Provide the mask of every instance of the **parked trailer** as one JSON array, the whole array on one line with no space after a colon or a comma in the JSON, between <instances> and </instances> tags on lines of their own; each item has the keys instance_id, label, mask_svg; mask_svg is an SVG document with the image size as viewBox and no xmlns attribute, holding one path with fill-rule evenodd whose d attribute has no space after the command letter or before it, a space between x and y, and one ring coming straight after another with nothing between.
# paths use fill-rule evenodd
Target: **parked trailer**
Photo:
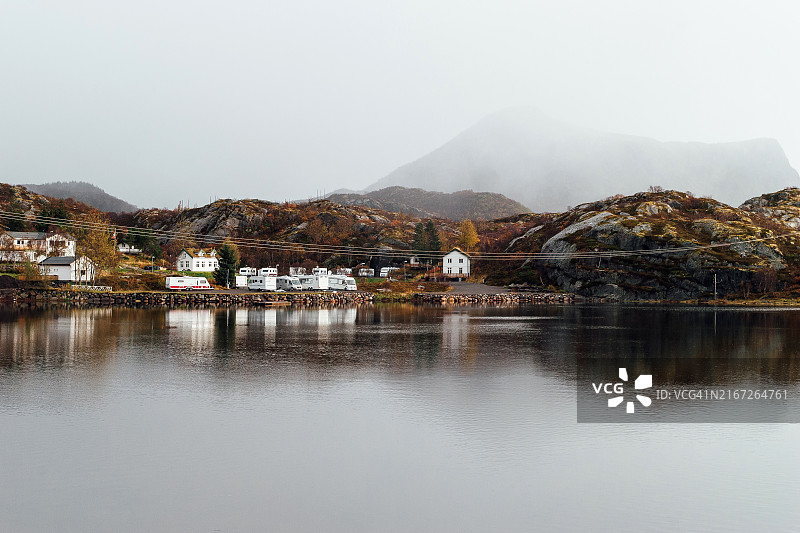
<instances>
[{"instance_id":1,"label":"parked trailer","mask_svg":"<svg viewBox=\"0 0 800 533\"><path fill-rule=\"evenodd\" d=\"M316 267L312 269L312 275L326 276L330 275L330 273L327 268L321 267Z\"/></svg>"},{"instance_id":2,"label":"parked trailer","mask_svg":"<svg viewBox=\"0 0 800 533\"><path fill-rule=\"evenodd\" d=\"M212 289L207 279L203 277L185 276L179 276L177 277L167 277L165 283L167 289L176 290L205 290Z\"/></svg>"},{"instance_id":3,"label":"parked trailer","mask_svg":"<svg viewBox=\"0 0 800 533\"><path fill-rule=\"evenodd\" d=\"M275 276L251 276L248 280L247 286L249 290L271 291L275 291L277 287L276 278Z\"/></svg>"},{"instance_id":4,"label":"parked trailer","mask_svg":"<svg viewBox=\"0 0 800 533\"><path fill-rule=\"evenodd\" d=\"M251 276L258 275L258 271L256 268L252 267L241 267L239 270L239 275L244 276Z\"/></svg>"},{"instance_id":5,"label":"parked trailer","mask_svg":"<svg viewBox=\"0 0 800 533\"><path fill-rule=\"evenodd\" d=\"M244 275L236 275L235 278L235 288L247 288L248 284L248 276Z\"/></svg>"},{"instance_id":6,"label":"parked trailer","mask_svg":"<svg viewBox=\"0 0 800 533\"><path fill-rule=\"evenodd\" d=\"M353 291L357 290L356 282L354 278L349 276L341 275L333 275L329 277L329 288L332 290L346 290Z\"/></svg>"},{"instance_id":7,"label":"parked trailer","mask_svg":"<svg viewBox=\"0 0 800 533\"><path fill-rule=\"evenodd\" d=\"M278 274L278 269L275 267L267 267L259 269L258 274L260 276L269 276L276 277Z\"/></svg>"},{"instance_id":8,"label":"parked trailer","mask_svg":"<svg viewBox=\"0 0 800 533\"><path fill-rule=\"evenodd\" d=\"M277 288L278 290L291 291L302 291L302 286L299 279L293 276L279 276L276 278Z\"/></svg>"},{"instance_id":9,"label":"parked trailer","mask_svg":"<svg viewBox=\"0 0 800 533\"><path fill-rule=\"evenodd\" d=\"M300 282L303 290L327 290L329 287L329 280L328 276L312 275L303 275L298 277Z\"/></svg>"},{"instance_id":10,"label":"parked trailer","mask_svg":"<svg viewBox=\"0 0 800 533\"><path fill-rule=\"evenodd\" d=\"M382 267L380 270L379 276L383 278L387 277L393 272L400 270L400 268L398 267Z\"/></svg>"}]
</instances>

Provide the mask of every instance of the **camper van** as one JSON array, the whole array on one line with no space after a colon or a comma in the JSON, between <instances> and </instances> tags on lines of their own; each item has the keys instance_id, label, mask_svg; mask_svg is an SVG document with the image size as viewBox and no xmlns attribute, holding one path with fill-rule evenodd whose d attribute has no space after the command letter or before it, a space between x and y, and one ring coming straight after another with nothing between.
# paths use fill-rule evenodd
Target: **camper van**
<instances>
[{"instance_id":1,"label":"camper van","mask_svg":"<svg viewBox=\"0 0 800 533\"><path fill-rule=\"evenodd\" d=\"M275 267L267 267L259 269L258 274L260 276L271 276L276 277L278 274L278 269Z\"/></svg>"},{"instance_id":2,"label":"camper van","mask_svg":"<svg viewBox=\"0 0 800 533\"><path fill-rule=\"evenodd\" d=\"M357 290L356 282L355 279L349 276L339 275L333 275L329 277L329 288L332 290L342 290L353 291Z\"/></svg>"},{"instance_id":3,"label":"camper van","mask_svg":"<svg viewBox=\"0 0 800 533\"><path fill-rule=\"evenodd\" d=\"M383 278L388 277L391 273L401 269L398 267L381 267L379 276Z\"/></svg>"},{"instance_id":4,"label":"camper van","mask_svg":"<svg viewBox=\"0 0 800 533\"><path fill-rule=\"evenodd\" d=\"M329 280L328 276L312 275L303 275L298 277L301 284L302 290L327 290L329 287Z\"/></svg>"},{"instance_id":5,"label":"camper van","mask_svg":"<svg viewBox=\"0 0 800 533\"><path fill-rule=\"evenodd\" d=\"M211 287L208 281L205 277L183 276L179 276L175 277L167 277L165 283L166 289L177 290L209 290Z\"/></svg>"},{"instance_id":6,"label":"camper van","mask_svg":"<svg viewBox=\"0 0 800 533\"><path fill-rule=\"evenodd\" d=\"M292 291L301 291L302 287L300 281L297 277L287 276L278 276L276 279L277 286L277 290Z\"/></svg>"},{"instance_id":7,"label":"camper van","mask_svg":"<svg viewBox=\"0 0 800 533\"><path fill-rule=\"evenodd\" d=\"M270 291L274 291L277 289L276 276L262 276L252 276L248 278L247 287L250 290Z\"/></svg>"},{"instance_id":8,"label":"camper van","mask_svg":"<svg viewBox=\"0 0 800 533\"><path fill-rule=\"evenodd\" d=\"M241 267L239 270L239 275L244 276L253 276L258 274L258 272L256 268L252 267Z\"/></svg>"}]
</instances>

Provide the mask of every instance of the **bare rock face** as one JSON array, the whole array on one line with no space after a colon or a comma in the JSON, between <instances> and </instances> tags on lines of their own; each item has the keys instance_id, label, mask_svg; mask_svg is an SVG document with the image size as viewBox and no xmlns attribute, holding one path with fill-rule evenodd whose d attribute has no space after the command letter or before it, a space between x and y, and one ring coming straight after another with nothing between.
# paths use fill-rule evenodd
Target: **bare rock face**
<instances>
[{"instance_id":1,"label":"bare rock face","mask_svg":"<svg viewBox=\"0 0 800 533\"><path fill-rule=\"evenodd\" d=\"M533 229L510 244L509 252L543 252L549 256L527 261L525 268L534 270L565 290L587 296L608 297L630 300L685 300L712 295L715 274L720 295L755 291L765 271L780 272L791 266L787 259L800 251L795 244L783 238L777 240L773 225L751 211L733 208L711 199L693 197L685 193L665 191L658 193L641 193L631 196L582 205L566 213L554 216L548 223ZM758 200L759 209L766 207Z\"/></svg>"},{"instance_id":2,"label":"bare rock face","mask_svg":"<svg viewBox=\"0 0 800 533\"><path fill-rule=\"evenodd\" d=\"M800 228L800 188L794 187L790 187L774 193L766 194L750 199L743 203L740 207L742 210L760 214L770 219L774 220L794 229Z\"/></svg>"}]
</instances>

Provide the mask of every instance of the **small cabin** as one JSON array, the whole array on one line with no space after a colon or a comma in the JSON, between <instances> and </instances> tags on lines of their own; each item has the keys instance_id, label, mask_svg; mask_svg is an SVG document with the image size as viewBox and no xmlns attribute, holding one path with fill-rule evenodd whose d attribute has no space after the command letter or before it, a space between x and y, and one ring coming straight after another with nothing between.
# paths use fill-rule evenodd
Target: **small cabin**
<instances>
[{"instance_id":1,"label":"small cabin","mask_svg":"<svg viewBox=\"0 0 800 533\"><path fill-rule=\"evenodd\" d=\"M462 279L470 277L470 256L458 248L454 248L443 256L442 271L445 278L458 278Z\"/></svg>"},{"instance_id":2,"label":"small cabin","mask_svg":"<svg viewBox=\"0 0 800 533\"><path fill-rule=\"evenodd\" d=\"M176 271L205 272L213 272L219 268L216 249L190 249L184 248L179 255L176 261Z\"/></svg>"},{"instance_id":3,"label":"small cabin","mask_svg":"<svg viewBox=\"0 0 800 533\"><path fill-rule=\"evenodd\" d=\"M45 276L53 276L58 281L85 282L94 281L96 267L95 263L85 256L54 256L44 259L38 263L40 273Z\"/></svg>"}]
</instances>

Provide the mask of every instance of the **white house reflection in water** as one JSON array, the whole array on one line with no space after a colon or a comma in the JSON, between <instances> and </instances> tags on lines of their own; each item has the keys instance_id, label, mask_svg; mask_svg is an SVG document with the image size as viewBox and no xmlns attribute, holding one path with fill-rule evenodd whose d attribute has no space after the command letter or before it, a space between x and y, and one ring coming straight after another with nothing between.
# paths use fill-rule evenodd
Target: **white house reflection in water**
<instances>
[{"instance_id":1,"label":"white house reflection in water","mask_svg":"<svg viewBox=\"0 0 800 533\"><path fill-rule=\"evenodd\" d=\"M345 335L352 334L355 328L357 313L356 308L314 309L275 309L253 308L230 308L228 309L177 309L167 311L167 327L174 339L189 345L190 349L202 352L224 345L233 348L246 339L252 340L263 332L263 341L274 343L281 334L313 336L323 341L334 335Z\"/></svg>"},{"instance_id":2,"label":"white house reflection in water","mask_svg":"<svg viewBox=\"0 0 800 533\"><path fill-rule=\"evenodd\" d=\"M33 361L44 366L70 364L85 357L99 354L103 357L114 354L117 338L110 307L96 309L67 310L47 315L46 318L34 316L24 317L17 322L0 322L0 355L20 364Z\"/></svg>"}]
</instances>

